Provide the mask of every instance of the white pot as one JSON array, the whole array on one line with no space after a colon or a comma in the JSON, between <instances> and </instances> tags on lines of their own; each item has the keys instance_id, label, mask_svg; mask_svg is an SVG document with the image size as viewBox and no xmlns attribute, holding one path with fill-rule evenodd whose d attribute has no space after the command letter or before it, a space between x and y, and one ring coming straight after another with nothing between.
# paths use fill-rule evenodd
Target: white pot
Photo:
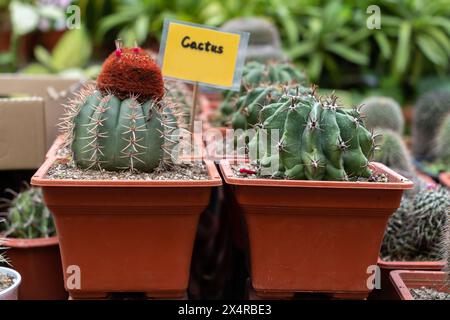
<instances>
[{"instance_id":1,"label":"white pot","mask_svg":"<svg viewBox=\"0 0 450 320\"><path fill-rule=\"evenodd\" d=\"M20 274L16 271L12 269L3 267L0 267L0 272L3 273L7 274L13 278L13 285L7 288L2 291L0 291L0 300L17 300L18 298L18 289L21 282L21 278Z\"/></svg>"}]
</instances>

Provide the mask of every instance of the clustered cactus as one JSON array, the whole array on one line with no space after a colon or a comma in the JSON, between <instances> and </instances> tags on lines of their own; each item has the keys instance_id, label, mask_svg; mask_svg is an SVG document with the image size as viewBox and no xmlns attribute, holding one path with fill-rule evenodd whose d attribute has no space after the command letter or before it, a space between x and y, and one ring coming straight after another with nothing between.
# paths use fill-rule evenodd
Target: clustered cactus
<instances>
[{"instance_id":1,"label":"clustered cactus","mask_svg":"<svg viewBox=\"0 0 450 320\"><path fill-rule=\"evenodd\" d=\"M23 192L17 193L11 190L7 190L14 195L14 199L10 201L6 201L9 207L4 222L4 226L5 230L3 235L8 237L25 239L44 238L54 236L56 231L52 215L51 214L44 201L42 191L40 188L30 187Z\"/></svg>"},{"instance_id":2,"label":"clustered cactus","mask_svg":"<svg viewBox=\"0 0 450 320\"><path fill-rule=\"evenodd\" d=\"M276 85L287 85L306 84L306 78L304 74L289 63L272 63L264 64L254 61L246 64L243 71L241 89L239 93L231 91L227 92L223 101L220 107L221 112L224 118L228 117L233 113L237 111L237 103L244 96L255 90L261 90L265 87Z\"/></svg>"},{"instance_id":3,"label":"clustered cactus","mask_svg":"<svg viewBox=\"0 0 450 320\"><path fill-rule=\"evenodd\" d=\"M82 90L78 98L69 104L63 127L67 135L67 141L73 153L73 158L77 166L84 169L102 169L110 171L125 170L135 170L150 172L162 165L169 165L173 162L172 150L177 145L180 135L179 126L181 122L179 113L173 108L164 96L164 84L160 68L148 53L138 48L122 48L118 43L118 49L110 55L104 63L96 84Z\"/></svg>"},{"instance_id":4,"label":"clustered cactus","mask_svg":"<svg viewBox=\"0 0 450 320\"><path fill-rule=\"evenodd\" d=\"M433 92L433 91L426 94L419 99L414 108L413 129L413 150L414 156L418 159L434 160L433 140L442 121L446 115L450 113L450 92L440 91Z\"/></svg>"},{"instance_id":5,"label":"clustered cactus","mask_svg":"<svg viewBox=\"0 0 450 320\"><path fill-rule=\"evenodd\" d=\"M365 124L368 129L372 130L376 128L390 129L394 131L399 134L402 134L404 129L404 120L400 105L393 99L388 97L380 97L376 96L365 99L362 103L361 111L364 115Z\"/></svg>"},{"instance_id":6,"label":"clustered cactus","mask_svg":"<svg viewBox=\"0 0 450 320\"><path fill-rule=\"evenodd\" d=\"M260 62L275 61L279 61L284 59L284 55L281 46L281 42L279 33L276 27L272 23L265 19L252 17L247 17L243 18L238 18L229 21L222 26L222 30L230 32L242 31L249 32L250 36L247 50L246 51L246 60L251 61L255 60Z\"/></svg>"},{"instance_id":7,"label":"clustered cactus","mask_svg":"<svg viewBox=\"0 0 450 320\"><path fill-rule=\"evenodd\" d=\"M369 166L369 159L375 150L374 135L365 128L358 108L346 109L339 106L335 95L325 99L320 99L316 94L315 89L304 91L299 88L294 95L290 89L284 90L291 93L283 95L277 102L267 105L262 108L259 115L259 123L255 126L258 132L250 141L248 147L250 158L259 164L258 175L289 179L328 180L336 181L366 179L372 177L372 171ZM263 173L262 168L272 167L274 163L278 163L277 171L269 174ZM272 136L271 129L277 129L279 133L278 138ZM261 143L265 139L269 142L265 148Z\"/></svg>"},{"instance_id":8,"label":"clustered cactus","mask_svg":"<svg viewBox=\"0 0 450 320\"><path fill-rule=\"evenodd\" d=\"M414 195L407 194L402 197L401 205L391 217L387 225L381 250L381 256L386 259L391 260L407 260L411 261L418 260L439 260L443 258L442 252L443 248L442 242L442 238L448 228L448 211L450 207L450 195L446 189L442 187L432 187L423 182L417 180L418 190Z\"/></svg>"},{"instance_id":9,"label":"clustered cactus","mask_svg":"<svg viewBox=\"0 0 450 320\"><path fill-rule=\"evenodd\" d=\"M440 163L443 169L441 170L450 171L450 111L442 122L437 133L435 140L435 147L436 161Z\"/></svg>"}]
</instances>

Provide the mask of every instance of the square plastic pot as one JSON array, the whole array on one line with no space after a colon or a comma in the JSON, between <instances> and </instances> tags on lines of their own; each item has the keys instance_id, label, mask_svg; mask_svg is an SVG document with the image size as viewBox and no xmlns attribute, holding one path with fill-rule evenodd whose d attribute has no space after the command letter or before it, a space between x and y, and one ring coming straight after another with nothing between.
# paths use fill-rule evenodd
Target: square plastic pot
<instances>
[{"instance_id":1,"label":"square plastic pot","mask_svg":"<svg viewBox=\"0 0 450 320\"><path fill-rule=\"evenodd\" d=\"M411 270L434 271L440 271L444 269L445 265L445 261L386 261L380 258L378 260L378 265L380 269L381 285L381 289L374 289L371 293L369 297L370 299L379 300L400 300L401 298L399 295L390 278L390 273L395 270Z\"/></svg>"},{"instance_id":2,"label":"square plastic pot","mask_svg":"<svg viewBox=\"0 0 450 320\"><path fill-rule=\"evenodd\" d=\"M7 252L9 261L12 267L20 273L22 277L22 283L19 289L19 300L66 300L68 296L64 288L64 284L60 253L57 236L48 238L26 239L6 238L3 245L8 248Z\"/></svg>"},{"instance_id":3,"label":"square plastic pot","mask_svg":"<svg viewBox=\"0 0 450 320\"><path fill-rule=\"evenodd\" d=\"M221 178L212 161L205 161L209 176L208 180L121 181L103 180L52 180L45 177L48 170L58 159L55 154L48 153L44 163L33 177L31 183L42 188L46 203L54 216L60 243L63 268L66 288L73 299L94 298L106 298L110 293L123 292L138 292L154 298L172 298L183 297L187 288L192 252L199 216L208 204L212 187L221 185Z\"/></svg>"},{"instance_id":4,"label":"square plastic pot","mask_svg":"<svg viewBox=\"0 0 450 320\"><path fill-rule=\"evenodd\" d=\"M427 288L431 288L441 292L445 292L450 293L450 288L448 280L448 276L446 272L432 271L423 271L401 270L397 270L390 273L390 278L394 286L402 300L415 300L410 291L411 289L415 289L423 287Z\"/></svg>"},{"instance_id":5,"label":"square plastic pot","mask_svg":"<svg viewBox=\"0 0 450 320\"><path fill-rule=\"evenodd\" d=\"M226 160L222 160L220 166L224 179L231 187L239 205L243 211L247 223L250 247L251 273L252 284L257 294L262 296L291 294L297 292L320 292L329 293L336 297L366 298L370 290L366 284L371 273L368 267L376 265L381 244L388 218L399 206L403 190L412 188L413 183L380 163L371 164L373 171L388 175L389 183L362 182L306 181L238 178L234 176L230 163Z\"/></svg>"}]
</instances>

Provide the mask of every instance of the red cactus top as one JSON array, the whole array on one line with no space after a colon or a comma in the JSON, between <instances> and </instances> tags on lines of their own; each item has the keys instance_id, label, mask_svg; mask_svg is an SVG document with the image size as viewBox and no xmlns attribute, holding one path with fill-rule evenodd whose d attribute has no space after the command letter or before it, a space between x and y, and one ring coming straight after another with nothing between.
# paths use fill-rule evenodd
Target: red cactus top
<instances>
[{"instance_id":1,"label":"red cactus top","mask_svg":"<svg viewBox=\"0 0 450 320\"><path fill-rule=\"evenodd\" d=\"M156 62L152 59L148 53L138 48L121 48L112 53L105 61L97 80L97 86L99 90L105 93L112 93L121 99L125 99L131 96L137 96L137 99L142 102L150 99L159 100L164 96L164 84L162 74L160 69Z\"/></svg>"}]
</instances>

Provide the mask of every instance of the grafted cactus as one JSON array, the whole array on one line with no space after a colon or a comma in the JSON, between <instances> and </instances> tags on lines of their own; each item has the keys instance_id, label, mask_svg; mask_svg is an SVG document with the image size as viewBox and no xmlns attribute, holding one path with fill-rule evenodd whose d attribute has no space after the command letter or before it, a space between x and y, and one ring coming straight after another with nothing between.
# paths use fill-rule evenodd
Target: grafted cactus
<instances>
[{"instance_id":1,"label":"grafted cactus","mask_svg":"<svg viewBox=\"0 0 450 320\"><path fill-rule=\"evenodd\" d=\"M402 134L404 129L404 118L401 109L400 105L393 99L388 97L372 97L365 99L362 103L361 112L364 116L364 120L366 127L370 130L377 128L390 129L398 133L398 134Z\"/></svg>"},{"instance_id":2,"label":"grafted cactus","mask_svg":"<svg viewBox=\"0 0 450 320\"><path fill-rule=\"evenodd\" d=\"M273 167L274 162L278 164L277 172L269 172L270 176L291 179L326 180L356 180L362 178L371 178L372 172L369 167L369 160L375 148L373 135L364 126L358 109L345 109L337 106L337 97L333 96L322 101L317 97L314 89L306 92L299 91L294 95L288 94L281 97L278 102L268 105L261 110L260 117L261 124L256 125L258 134L250 141L248 148L250 152L250 157L257 161L261 167ZM272 129L278 130L278 137L273 137ZM259 169L258 175L263 176L268 175ZM264 138L269 143L264 147ZM267 134L267 138L263 134Z\"/></svg>"},{"instance_id":3,"label":"grafted cactus","mask_svg":"<svg viewBox=\"0 0 450 320\"><path fill-rule=\"evenodd\" d=\"M172 150L178 140L179 134L178 128L179 116L166 102L163 98L164 92L164 85L160 69L147 53L139 48L123 49L119 46L117 50L108 57L103 66L96 85L85 88L76 100L71 102L68 107L68 112L64 125L75 163L82 168L94 168L112 171L129 169L150 172L162 164L170 164L172 160Z\"/></svg>"}]
</instances>

